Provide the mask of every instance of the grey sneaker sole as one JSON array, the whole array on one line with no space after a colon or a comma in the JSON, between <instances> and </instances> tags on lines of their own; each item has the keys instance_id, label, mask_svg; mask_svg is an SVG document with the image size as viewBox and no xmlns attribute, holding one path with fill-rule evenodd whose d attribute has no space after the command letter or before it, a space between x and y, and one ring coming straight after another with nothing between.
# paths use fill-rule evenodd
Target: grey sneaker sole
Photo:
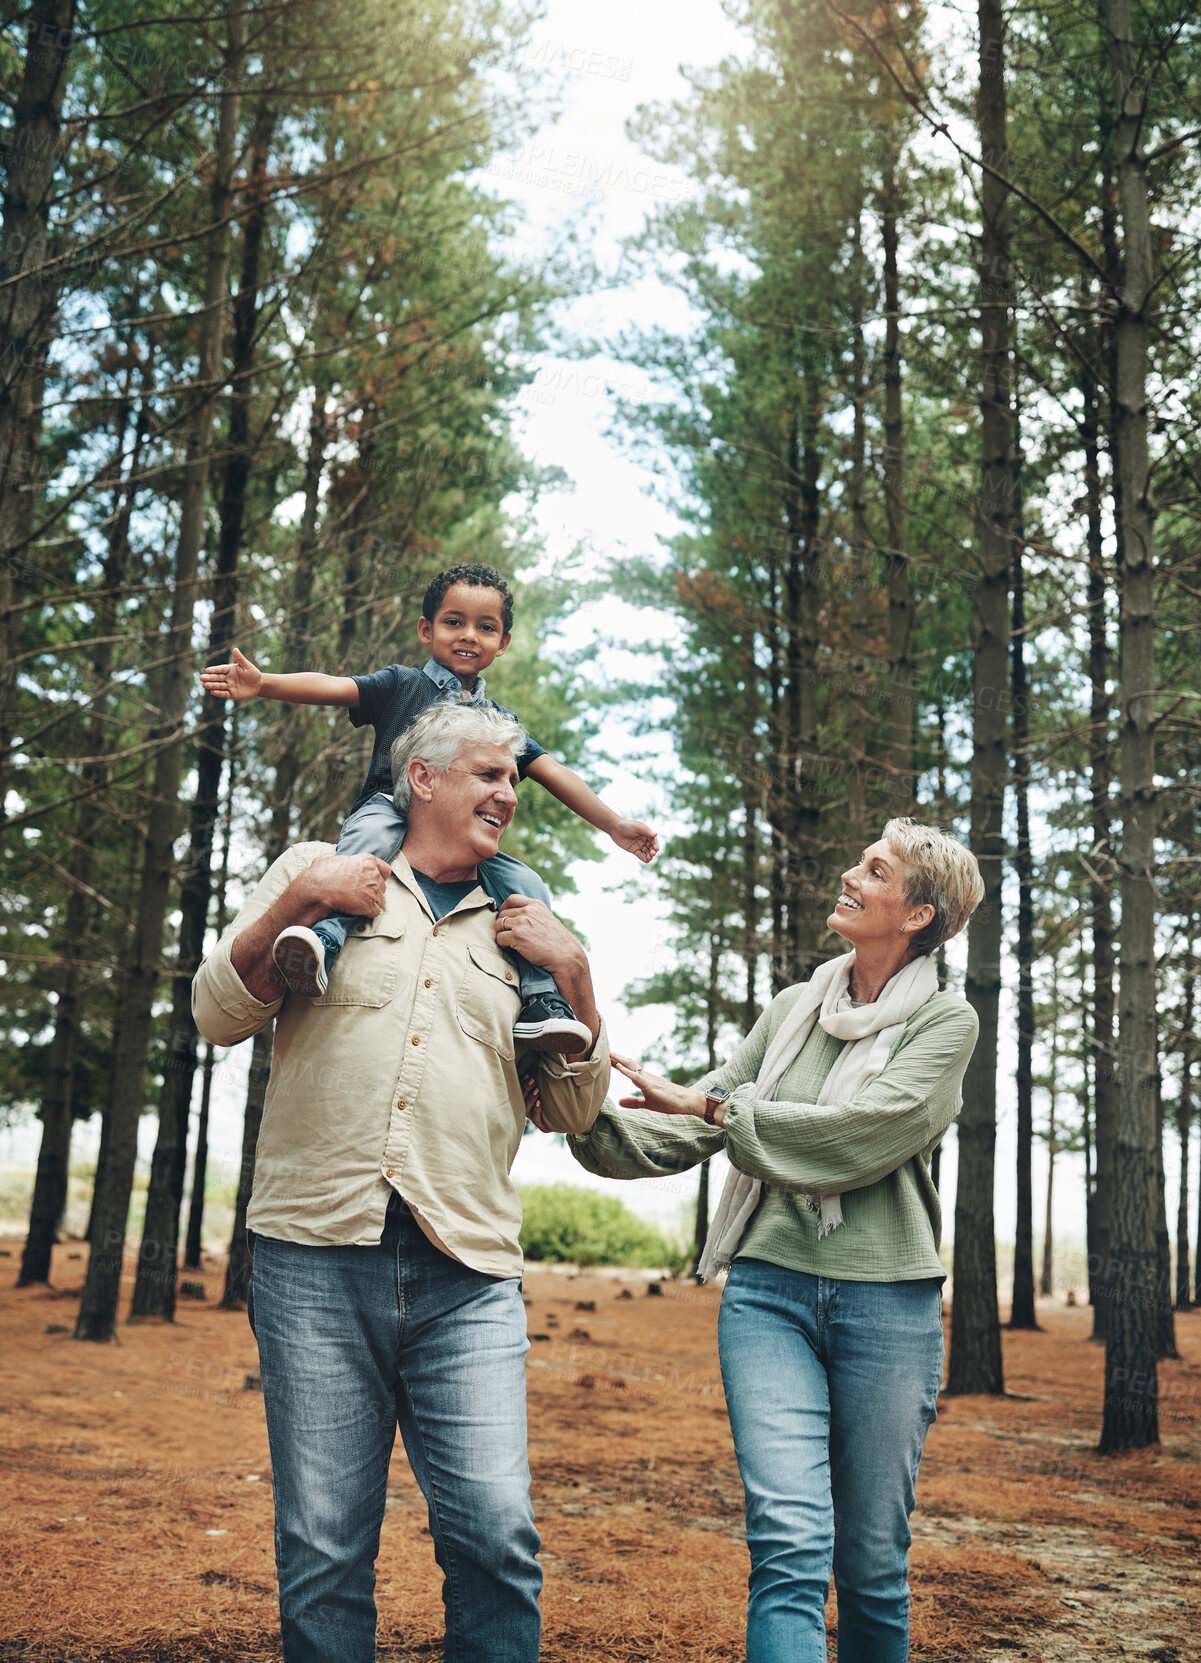
<instances>
[{"instance_id":1,"label":"grey sneaker sole","mask_svg":"<svg viewBox=\"0 0 1201 1663\"><path fill-rule=\"evenodd\" d=\"M309 998L317 998L325 992L328 982L324 975L320 957L312 943L293 936L278 938L273 948L273 961L291 992Z\"/></svg>"},{"instance_id":2,"label":"grey sneaker sole","mask_svg":"<svg viewBox=\"0 0 1201 1663\"><path fill-rule=\"evenodd\" d=\"M553 1053L567 1057L579 1056L586 1052L594 1041L591 1031L581 1022L555 1018L536 1024L514 1024L514 1036L529 1049L540 1052Z\"/></svg>"}]
</instances>

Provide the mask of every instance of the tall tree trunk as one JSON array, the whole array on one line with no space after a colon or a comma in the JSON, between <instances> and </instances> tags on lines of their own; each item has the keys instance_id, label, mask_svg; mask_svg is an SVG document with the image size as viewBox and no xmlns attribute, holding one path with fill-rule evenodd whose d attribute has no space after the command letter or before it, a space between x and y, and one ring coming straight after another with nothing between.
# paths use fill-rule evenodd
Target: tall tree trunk
<instances>
[{"instance_id":1,"label":"tall tree trunk","mask_svg":"<svg viewBox=\"0 0 1201 1663\"><path fill-rule=\"evenodd\" d=\"M1092 952L1091 1036L1096 1173L1089 1247L1090 1296L1093 1308L1093 1339L1103 1341L1107 1335L1111 1280L1114 1144L1116 1132L1117 1083L1114 1062L1114 936L1111 885L1115 868L1111 843L1110 801L1111 773L1109 720L1106 564L1104 560L1100 463L1100 422L1097 385L1087 371L1080 377L1084 411L1080 429L1083 444L1088 556L1088 671L1090 686L1089 771L1092 847L1087 861Z\"/></svg>"},{"instance_id":2,"label":"tall tree trunk","mask_svg":"<svg viewBox=\"0 0 1201 1663\"><path fill-rule=\"evenodd\" d=\"M1195 1238L1196 1244L1196 1251L1194 1259L1194 1304L1201 1307L1201 1181L1197 1187L1197 1206Z\"/></svg>"},{"instance_id":3,"label":"tall tree trunk","mask_svg":"<svg viewBox=\"0 0 1201 1663\"><path fill-rule=\"evenodd\" d=\"M743 783L742 889L742 919L743 955L745 970L743 1018L744 1032L749 1033L758 1017L757 984L758 950L758 809L758 786L748 769L748 776Z\"/></svg>"},{"instance_id":4,"label":"tall tree trunk","mask_svg":"<svg viewBox=\"0 0 1201 1663\"><path fill-rule=\"evenodd\" d=\"M159 1105L158 1128L130 1318L154 1316L174 1320L178 1235L186 1166L188 1128L199 1039L191 1009L191 985L201 960L212 885L212 858L220 779L225 757L226 702L204 694L197 743L197 782L190 813L189 846L181 883L179 940L174 979L170 1034ZM239 291L233 307L233 348L228 457L226 463L207 664L227 660L235 630L238 562L251 462L250 425L253 362L258 308L260 258L268 208L267 165L276 113L263 103L252 134L249 170L250 211L245 223Z\"/></svg>"},{"instance_id":5,"label":"tall tree trunk","mask_svg":"<svg viewBox=\"0 0 1201 1663\"><path fill-rule=\"evenodd\" d=\"M253 1246L246 1227L246 1216L253 1188L257 1143L272 1058L274 1028L272 1023L254 1037L244 1119L242 1150L235 1206L235 1212L222 1301L223 1309L241 1309L246 1302L253 1262Z\"/></svg>"},{"instance_id":6,"label":"tall tree trunk","mask_svg":"<svg viewBox=\"0 0 1201 1663\"><path fill-rule=\"evenodd\" d=\"M1179 1352L1176 1344L1172 1292L1171 1249L1166 1206L1166 1179L1163 1157L1163 1140L1165 1128L1162 1095L1162 1078L1156 1056L1156 1202L1155 1239L1157 1274L1156 1279L1156 1351L1160 1358L1179 1359Z\"/></svg>"},{"instance_id":7,"label":"tall tree trunk","mask_svg":"<svg viewBox=\"0 0 1201 1663\"><path fill-rule=\"evenodd\" d=\"M1181 1049L1180 1084L1177 1108L1177 1128L1180 1152L1179 1188L1176 1227L1177 1255L1175 1293L1176 1310L1190 1310L1190 1252L1188 1207L1190 1176L1190 1141L1192 1114L1192 1080L1196 978L1194 919L1190 914L1188 925Z\"/></svg>"},{"instance_id":8,"label":"tall tree trunk","mask_svg":"<svg viewBox=\"0 0 1201 1663\"><path fill-rule=\"evenodd\" d=\"M198 1121L184 1260L185 1269L201 1268L203 1220L207 1171L208 1133L215 1051L211 1044L206 1044L203 1072L201 1103ZM227 901L235 781L237 774L237 706L231 717L225 815L221 862L217 880L217 908L215 935L219 940L228 922Z\"/></svg>"},{"instance_id":9,"label":"tall tree trunk","mask_svg":"<svg viewBox=\"0 0 1201 1663\"><path fill-rule=\"evenodd\" d=\"M948 830L951 820L947 775L946 709L941 697L935 711L936 822L939 827ZM939 991L945 991L947 984L947 964L945 943L938 948L936 956L936 971ZM942 1144L941 1141L932 1153L930 1165L931 1180L936 1191L940 1188Z\"/></svg>"},{"instance_id":10,"label":"tall tree trunk","mask_svg":"<svg viewBox=\"0 0 1201 1663\"><path fill-rule=\"evenodd\" d=\"M779 603L780 585L776 552L773 547L768 581L767 628L769 692L767 778L766 800L770 834L770 860L771 938L770 949L771 993L777 994L790 984L786 928L788 876L788 856L786 813L790 774L788 763L787 711L783 690L783 674Z\"/></svg>"},{"instance_id":11,"label":"tall tree trunk","mask_svg":"<svg viewBox=\"0 0 1201 1663\"><path fill-rule=\"evenodd\" d=\"M913 742L915 688L910 655L913 612L907 544L905 489L905 464L898 261L898 229L900 198L897 176L897 158L890 149L884 165L882 197L882 227L885 324L884 373L885 500L888 533L887 578L891 713L889 741L892 813L903 816L912 813L915 797Z\"/></svg>"},{"instance_id":12,"label":"tall tree trunk","mask_svg":"<svg viewBox=\"0 0 1201 1663\"><path fill-rule=\"evenodd\" d=\"M1057 970L1053 959L1052 966L1051 1000L1052 1014L1048 1089L1049 1103L1047 1138L1048 1161L1042 1262L1039 1291L1044 1298L1051 1297L1053 1290L1053 1203L1055 1164L1057 1149L1058 1046L1059 1042L1059 990Z\"/></svg>"},{"instance_id":13,"label":"tall tree trunk","mask_svg":"<svg viewBox=\"0 0 1201 1663\"><path fill-rule=\"evenodd\" d=\"M140 839L132 836L126 840L126 870L122 912L126 922L118 955L119 969L113 980L113 995L110 1051L115 1052L118 1048L125 1013L128 971L133 940L143 847ZM108 1194L112 1119L112 1103L115 1079L110 1065L105 1101L101 1111L101 1130L86 1238L90 1246L94 1246L97 1239L98 1200ZM147 753L143 754L137 777L130 791L131 800L138 801L145 799L150 784L152 764Z\"/></svg>"},{"instance_id":14,"label":"tall tree trunk","mask_svg":"<svg viewBox=\"0 0 1201 1663\"><path fill-rule=\"evenodd\" d=\"M1016 818L1016 842L1013 864L1018 881L1017 934L1017 1047L1015 1067L1017 1140L1015 1244L1010 1328L1037 1329L1034 1276L1032 1156L1033 1150L1033 1050L1035 1034L1034 983L1034 869L1030 833L1029 791L1030 785L1029 722L1025 650L1024 535L1021 492L1020 417L1015 386L1014 409L1015 467L1011 676L1013 772Z\"/></svg>"},{"instance_id":15,"label":"tall tree trunk","mask_svg":"<svg viewBox=\"0 0 1201 1663\"><path fill-rule=\"evenodd\" d=\"M125 1005L113 1046L110 1145L104 1190L96 1196L96 1230L75 1335L77 1339L108 1340L114 1335L140 1116L144 1108L145 1076L164 927L171 885L172 847L178 828L177 805L183 760L183 727L190 689L192 633L204 525L214 408L220 391L230 243L228 215L236 158L240 99L232 89L221 98L213 179L199 349L198 398L187 443L171 609L158 696L160 719L154 735L158 742L133 946L125 984ZM239 6L230 6L223 86L229 90L240 85L245 55L246 11ZM174 1256L175 1238L158 1243L159 1252Z\"/></svg>"},{"instance_id":16,"label":"tall tree trunk","mask_svg":"<svg viewBox=\"0 0 1201 1663\"><path fill-rule=\"evenodd\" d=\"M790 794L791 798L789 924L791 981L806 979L816 967L818 928L814 889L820 866L820 806L817 798L819 717L818 700L820 517L820 453L818 448L819 416L816 388L807 382L800 431L801 451L792 457L794 491L790 509L792 556L789 573L789 618Z\"/></svg>"},{"instance_id":17,"label":"tall tree trunk","mask_svg":"<svg viewBox=\"0 0 1201 1663\"><path fill-rule=\"evenodd\" d=\"M867 443L866 408L868 395L867 374L867 349L864 333L865 287L863 272L861 215L857 213L854 221L853 384L853 423L851 481L850 598L848 679L850 683L847 739L849 774L847 819L849 846L854 858L867 846L866 821L866 757L867 713L863 691L866 678L867 581L866 572L869 535L866 501Z\"/></svg>"},{"instance_id":18,"label":"tall tree trunk","mask_svg":"<svg viewBox=\"0 0 1201 1663\"><path fill-rule=\"evenodd\" d=\"M720 973L721 943L717 932L712 932L709 939L709 955L706 1008L706 1042L708 1070L713 1072L718 1066L716 1049L720 999ZM694 1239L693 1275L697 1276L698 1269L708 1241L709 1222L710 1161L707 1157L700 1166Z\"/></svg>"},{"instance_id":19,"label":"tall tree trunk","mask_svg":"<svg viewBox=\"0 0 1201 1663\"><path fill-rule=\"evenodd\" d=\"M1155 1302L1146 1295L1155 1284L1156 1147L1155 1014L1155 807L1154 508L1151 493L1146 391L1152 264L1145 158L1140 142L1147 116L1132 37L1129 0L1105 0L1108 53L1118 109L1115 150L1123 239L1123 281L1116 295L1117 374L1114 399L1121 498L1122 547L1120 780L1122 813L1118 1100L1114 1171L1114 1254L1124 1286L1115 1286L1108 1330L1101 1452L1142 1447L1158 1441Z\"/></svg>"},{"instance_id":20,"label":"tall tree trunk","mask_svg":"<svg viewBox=\"0 0 1201 1663\"><path fill-rule=\"evenodd\" d=\"M315 387L304 473L304 500L283 653L285 672L292 673L305 669L309 642L316 559L320 490L329 438L324 387ZM273 1024L255 1036L245 1109L241 1165L223 1300L224 1308L237 1308L245 1303L253 1264L253 1244L245 1224L253 1187L257 1141L270 1071L273 1040ZM289 844L294 790L299 773L301 731L296 706L285 705L280 726L279 749L272 791L272 817L265 851L268 864L273 863Z\"/></svg>"},{"instance_id":21,"label":"tall tree trunk","mask_svg":"<svg viewBox=\"0 0 1201 1663\"><path fill-rule=\"evenodd\" d=\"M18 269L0 288L0 836L4 826L16 713L22 610L30 567L28 549L33 530L37 460L42 424L42 390L57 301L57 283L45 273L54 176L60 159L61 118L75 18L75 0L34 0L29 11L26 56L12 117L0 236L7 258L18 263Z\"/></svg>"},{"instance_id":22,"label":"tall tree trunk","mask_svg":"<svg viewBox=\"0 0 1201 1663\"><path fill-rule=\"evenodd\" d=\"M983 154L997 158L996 170L981 179L982 229L980 251L982 362L981 416L982 486L978 518L980 583L975 598L971 844L979 862L986 894L969 927L966 993L978 1016L981 1031L963 1085L964 1106L959 1121L959 1164L955 1215L954 1278L948 1392L954 1395L1004 1390L997 1292L994 1214L997 1046L1003 936L1002 923L1003 808L1007 772L1008 592L1011 551L1013 443L1010 403L1009 290L1010 204L1004 177L1008 169L1005 71L1005 13L999 0L979 0L980 75L977 111Z\"/></svg>"},{"instance_id":23,"label":"tall tree trunk","mask_svg":"<svg viewBox=\"0 0 1201 1663\"><path fill-rule=\"evenodd\" d=\"M1056 1144L1055 1099L1052 1091L1049 1113L1047 1142L1048 1148L1048 1161L1042 1262L1038 1292L1045 1298L1051 1297L1053 1290L1053 1199Z\"/></svg>"},{"instance_id":24,"label":"tall tree trunk","mask_svg":"<svg viewBox=\"0 0 1201 1663\"><path fill-rule=\"evenodd\" d=\"M73 1117L73 1086L80 1014L81 974L78 957L83 951L92 907L91 891L97 827L102 815L100 796L108 771L106 763L91 759L81 766L81 779L86 792L77 805L70 861L71 880L63 931L65 951L41 1110L42 1133L29 1222L18 1286L49 1280L53 1247L66 1201ZM94 600L95 647L91 659L92 693L84 743L89 758L100 759L109 750L108 695L118 620L118 597L124 586L129 554L129 536L142 448L149 422L150 403L144 395L139 408L131 454L126 461L125 449L131 400L126 398L117 413L118 432L113 471L122 480L116 491L99 595ZM152 356L142 388L147 396L152 386Z\"/></svg>"}]
</instances>

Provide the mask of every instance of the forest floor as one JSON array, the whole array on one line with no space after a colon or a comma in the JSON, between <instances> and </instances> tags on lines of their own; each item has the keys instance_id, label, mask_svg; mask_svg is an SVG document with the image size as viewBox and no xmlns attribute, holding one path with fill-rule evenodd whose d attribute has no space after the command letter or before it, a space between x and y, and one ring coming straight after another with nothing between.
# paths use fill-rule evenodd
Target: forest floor
<instances>
[{"instance_id":1,"label":"forest floor","mask_svg":"<svg viewBox=\"0 0 1201 1663\"><path fill-rule=\"evenodd\" d=\"M0 1659L48 1663L253 1663L278 1658L269 1462L255 1347L244 1315L219 1311L220 1264L205 1266L206 1301L182 1300L174 1325L122 1325L116 1346L77 1345L70 1337L86 1261L78 1244L57 1249L53 1289L14 1289L20 1242L0 1240L0 1443L5 1470L0 1552ZM1115 1459L1096 1456L1104 1353L1089 1341L1089 1311L1041 1302L1042 1332L1004 1335L1008 1398L944 1398L926 1447L914 1524L912 1657L952 1663L1071 1663L1078 1659L1201 1660L1201 1311L1176 1318L1181 1359L1160 1365L1161 1446ZM716 1362L717 1291L668 1282L656 1298L641 1278L529 1268L525 1283L532 1340L528 1376L534 1500L544 1547L544 1663L733 1663L742 1657L746 1556L738 1478ZM439 1583L420 1494L400 1452L394 1457L379 1564L380 1663L432 1663L441 1656Z\"/></svg>"}]
</instances>

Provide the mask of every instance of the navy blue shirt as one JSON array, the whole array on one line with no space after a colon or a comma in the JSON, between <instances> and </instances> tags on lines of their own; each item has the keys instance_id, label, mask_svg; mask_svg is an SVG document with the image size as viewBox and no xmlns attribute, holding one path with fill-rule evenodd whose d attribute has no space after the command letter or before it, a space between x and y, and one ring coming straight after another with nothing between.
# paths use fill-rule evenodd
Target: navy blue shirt
<instances>
[{"instance_id":1,"label":"navy blue shirt","mask_svg":"<svg viewBox=\"0 0 1201 1663\"><path fill-rule=\"evenodd\" d=\"M376 793L392 794L391 750L394 743L427 707L439 703L459 703L462 685L455 673L432 659L420 670L396 663L365 677L354 677L359 693L359 706L347 708L350 721L356 727L371 725L375 727L375 743L366 779L350 811L354 812ZM478 676L469 702L517 718L513 712L484 696L485 680ZM523 779L531 763L545 751L531 739L517 761L519 775Z\"/></svg>"},{"instance_id":2,"label":"navy blue shirt","mask_svg":"<svg viewBox=\"0 0 1201 1663\"><path fill-rule=\"evenodd\" d=\"M467 880L448 883L439 883L411 866L412 874L417 880L424 893L436 920L440 921L454 911L458 904L479 885L479 879L474 877Z\"/></svg>"}]
</instances>

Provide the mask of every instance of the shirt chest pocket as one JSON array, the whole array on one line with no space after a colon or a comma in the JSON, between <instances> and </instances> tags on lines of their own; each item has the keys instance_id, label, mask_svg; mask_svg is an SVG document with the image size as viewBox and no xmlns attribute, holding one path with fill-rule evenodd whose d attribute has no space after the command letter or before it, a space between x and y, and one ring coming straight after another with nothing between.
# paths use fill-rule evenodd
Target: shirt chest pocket
<instances>
[{"instance_id":1,"label":"shirt chest pocket","mask_svg":"<svg viewBox=\"0 0 1201 1663\"><path fill-rule=\"evenodd\" d=\"M513 1060L515 1056L513 1025L521 1008L517 973L499 953L471 945L457 1001L457 1017L464 1034L492 1048L504 1059Z\"/></svg>"},{"instance_id":2,"label":"shirt chest pocket","mask_svg":"<svg viewBox=\"0 0 1201 1663\"><path fill-rule=\"evenodd\" d=\"M399 917L386 912L353 927L330 973L328 991L313 1003L322 1006L350 1006L381 1008L391 1001L398 987L402 965L403 952L401 944L405 933L404 923Z\"/></svg>"}]
</instances>

